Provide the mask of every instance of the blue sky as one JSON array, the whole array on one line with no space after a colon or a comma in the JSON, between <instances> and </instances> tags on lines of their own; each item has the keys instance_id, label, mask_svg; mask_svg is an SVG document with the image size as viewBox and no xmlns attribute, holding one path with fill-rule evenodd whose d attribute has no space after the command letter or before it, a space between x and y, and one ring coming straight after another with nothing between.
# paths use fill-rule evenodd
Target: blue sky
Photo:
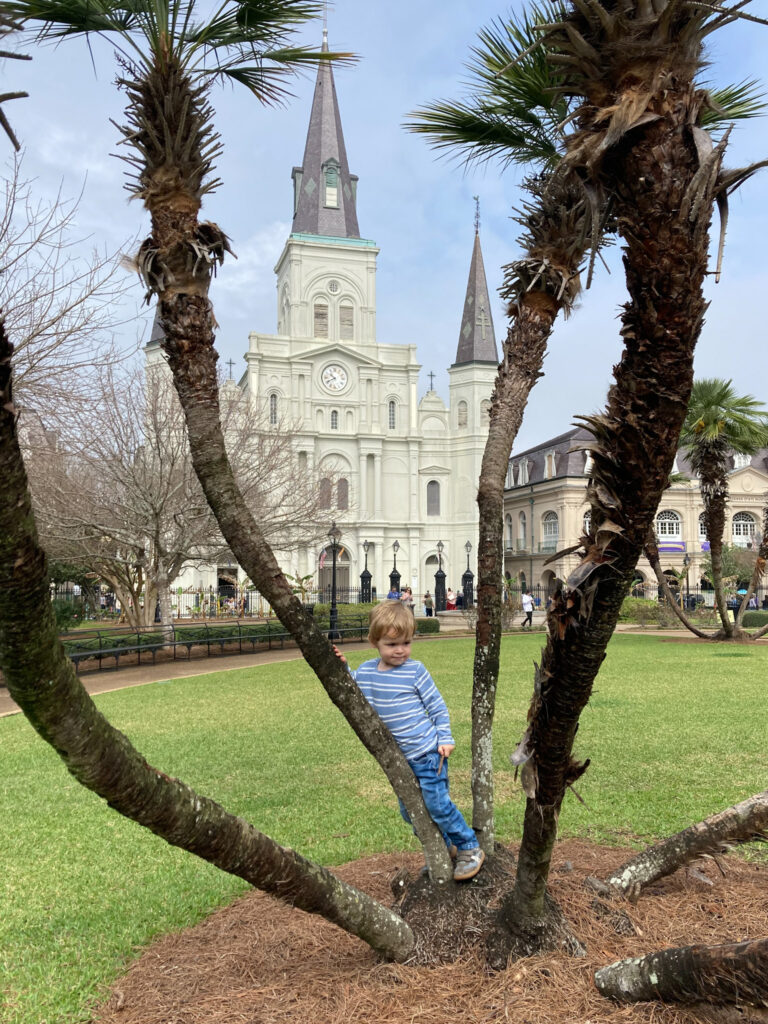
<instances>
[{"instance_id":1,"label":"blue sky","mask_svg":"<svg viewBox=\"0 0 768 1024\"><path fill-rule=\"evenodd\" d=\"M428 372L435 372L435 388L447 399L447 368L455 354L473 237L474 194L481 196L481 236L490 290L494 295L501 282L501 266L517 256L513 211L519 200L519 170L502 172L496 164L467 172L456 163L436 158L425 142L400 127L411 109L435 99L462 96L465 62L478 28L521 4L504 5L486 0L388 0L338 0L329 11L330 45L359 53L360 63L334 72L351 170L359 176L358 211L361 234L380 245L377 291L379 341L416 343L422 368L421 394L428 388ZM277 325L273 268L290 228L292 206L291 168L301 162L314 82L313 74L294 82L295 97L286 108L264 109L243 90L220 88L211 95L225 151L217 168L224 185L205 201L203 214L228 232L239 260L225 263L211 291L220 328L216 343L223 360L233 359L239 377L250 330L271 333ZM120 121L124 99L114 86L116 68L110 45L96 40L90 53L83 40L68 40L56 47L39 48L30 64L4 63L4 87L27 88L31 97L8 106L25 148L24 171L42 197L82 195L77 222L85 247L114 248L148 231L147 215L123 190L123 164L113 156L119 137L109 118ZM768 401L763 298L768 291L765 239L768 235L768 184L764 170L732 198L723 279L707 286L711 304L696 359L697 375L732 377L737 388ZM617 315L625 294L618 248L614 248L593 286L570 321L556 325L543 377L532 395L516 447L517 451L569 429L574 415L601 409L620 348ZM710 81L721 84L762 77L768 28L737 24L712 39ZM736 128L726 162L731 167L768 157L768 121L764 118ZM493 309L497 340L506 332L501 300ZM307 28L304 41L320 43L321 25ZM135 333L127 329L124 342L130 345Z\"/></svg>"}]
</instances>

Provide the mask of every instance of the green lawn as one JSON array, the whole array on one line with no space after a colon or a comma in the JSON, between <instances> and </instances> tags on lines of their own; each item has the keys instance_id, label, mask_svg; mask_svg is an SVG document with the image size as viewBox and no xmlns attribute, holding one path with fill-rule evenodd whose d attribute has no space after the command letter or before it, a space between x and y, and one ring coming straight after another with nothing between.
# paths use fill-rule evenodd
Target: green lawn
<instances>
[{"instance_id":1,"label":"green lawn","mask_svg":"<svg viewBox=\"0 0 768 1024\"><path fill-rule=\"evenodd\" d=\"M0 887L0 1018L4 1024L67 1024L88 1019L87 1007L155 935L188 926L242 890L245 886L122 819L77 784L20 715L0 720L2 786L0 809L4 841ZM291 662L161 683L106 694L96 699L99 706L153 764L216 799L278 840L323 863L334 864L375 852L415 848L384 779L302 662ZM592 765L577 787L587 806L569 797L561 818L561 834L587 836L603 842L637 844L674 831L767 786L768 650L671 644L651 637L616 637L577 736L577 756L592 758ZM503 839L518 838L524 802L507 758L522 734L541 637L515 636L505 640L496 732L498 831ZM454 793L461 807L469 808L469 747L472 640L448 639L414 644L414 657L426 660L451 709L458 747L451 761Z\"/></svg>"}]
</instances>

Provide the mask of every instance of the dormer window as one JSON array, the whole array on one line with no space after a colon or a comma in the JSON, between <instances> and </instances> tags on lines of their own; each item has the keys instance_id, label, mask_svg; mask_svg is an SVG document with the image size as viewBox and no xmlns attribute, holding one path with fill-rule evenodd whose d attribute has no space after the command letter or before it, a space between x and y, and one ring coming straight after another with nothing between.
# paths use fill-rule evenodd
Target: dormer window
<instances>
[{"instance_id":1,"label":"dormer window","mask_svg":"<svg viewBox=\"0 0 768 1024\"><path fill-rule=\"evenodd\" d=\"M751 466L751 455L740 453L734 453L733 456L734 470L738 470L743 468L747 468Z\"/></svg>"},{"instance_id":2,"label":"dormer window","mask_svg":"<svg viewBox=\"0 0 768 1024\"><path fill-rule=\"evenodd\" d=\"M334 160L330 160L325 164L323 169L325 189L325 198L324 203L325 207L338 208L339 204L338 198L339 178L339 164Z\"/></svg>"},{"instance_id":3,"label":"dormer window","mask_svg":"<svg viewBox=\"0 0 768 1024\"><path fill-rule=\"evenodd\" d=\"M552 479L556 474L556 457L554 451L546 454L545 463L545 479Z\"/></svg>"}]
</instances>

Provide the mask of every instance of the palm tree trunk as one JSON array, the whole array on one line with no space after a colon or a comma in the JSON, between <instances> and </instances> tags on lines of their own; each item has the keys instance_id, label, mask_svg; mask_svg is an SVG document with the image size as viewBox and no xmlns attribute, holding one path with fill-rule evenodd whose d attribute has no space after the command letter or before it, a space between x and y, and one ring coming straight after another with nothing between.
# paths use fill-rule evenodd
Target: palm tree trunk
<instances>
[{"instance_id":1,"label":"palm tree trunk","mask_svg":"<svg viewBox=\"0 0 768 1024\"><path fill-rule=\"evenodd\" d=\"M509 328L492 398L489 433L484 452L478 490L479 526L476 644L475 649L472 704L472 766L473 826L483 849L489 855L493 853L495 837L494 814L492 729L499 669L501 634L501 589L503 574L503 496L510 454L521 423L529 395L539 377L548 341L557 312L557 304L541 292L534 297L526 296L518 306L513 324Z\"/></svg>"},{"instance_id":2,"label":"palm tree trunk","mask_svg":"<svg viewBox=\"0 0 768 1024\"><path fill-rule=\"evenodd\" d=\"M768 1006L768 938L715 946L698 945L669 949L637 959L619 961L596 972L595 983L601 994L621 1002L656 1001L691 1003L730 1004L763 1008Z\"/></svg>"},{"instance_id":3,"label":"palm tree trunk","mask_svg":"<svg viewBox=\"0 0 768 1024\"><path fill-rule=\"evenodd\" d=\"M0 324L0 477L4 482L0 514L0 666L10 693L40 735L56 749L75 779L101 796L111 807L165 839L305 911L317 913L363 939L389 959L405 959L414 943L410 929L398 916L322 868L272 840L215 803L149 765L128 740L102 717L77 677L58 639L50 603L46 557L38 542L10 393L10 347Z\"/></svg>"},{"instance_id":4,"label":"palm tree trunk","mask_svg":"<svg viewBox=\"0 0 768 1024\"><path fill-rule=\"evenodd\" d=\"M602 167L603 179L613 195L619 232L625 242L624 263L630 300L621 317L625 347L603 415L587 420L596 438L589 492L592 509L590 546L563 593L556 593L549 617L549 635L535 683L526 733L517 751L528 798L515 887L502 906L501 915L514 947L515 935L538 927L547 940L545 892L557 826L565 791L587 768L571 756L581 710L585 707L657 509L671 471L693 381L693 351L701 329L705 305L701 289L707 265L708 231L713 199L712 184L705 185L694 215L690 195L697 183L698 158L689 143L688 128L696 101L688 82L678 84L670 72L658 119L634 130L630 138L610 150Z\"/></svg>"},{"instance_id":5,"label":"palm tree trunk","mask_svg":"<svg viewBox=\"0 0 768 1024\"><path fill-rule=\"evenodd\" d=\"M644 552L656 576L658 584L677 617L690 632L702 639L713 639L709 635L698 629L690 620L680 607L670 587L666 576L661 568L658 547L653 530L651 531L645 545Z\"/></svg>"},{"instance_id":6,"label":"palm tree trunk","mask_svg":"<svg viewBox=\"0 0 768 1024\"><path fill-rule=\"evenodd\" d=\"M722 566L723 537L725 528L727 495L727 484L713 481L707 484L702 478L702 489L705 505L705 526L710 545L710 556L712 568L712 582L715 596L715 600L722 626L722 635L729 640L734 637L734 627L729 618L723 583Z\"/></svg>"},{"instance_id":7,"label":"palm tree trunk","mask_svg":"<svg viewBox=\"0 0 768 1024\"><path fill-rule=\"evenodd\" d=\"M193 464L207 499L230 550L293 637L313 671L366 748L378 762L407 809L424 849L432 879L443 882L452 878L452 866L440 833L426 810L417 781L397 744L333 651L332 646L296 598L259 527L244 502L229 464L220 423L211 304L203 296L174 294L160 299L160 320L165 336L163 345L185 415Z\"/></svg>"},{"instance_id":8,"label":"palm tree trunk","mask_svg":"<svg viewBox=\"0 0 768 1024\"><path fill-rule=\"evenodd\" d=\"M605 879L605 883L614 890L634 898L646 887L661 878L668 876L689 862L703 856L726 852L734 845L766 838L765 834L768 829L768 789L680 832L649 848L627 862Z\"/></svg>"}]
</instances>

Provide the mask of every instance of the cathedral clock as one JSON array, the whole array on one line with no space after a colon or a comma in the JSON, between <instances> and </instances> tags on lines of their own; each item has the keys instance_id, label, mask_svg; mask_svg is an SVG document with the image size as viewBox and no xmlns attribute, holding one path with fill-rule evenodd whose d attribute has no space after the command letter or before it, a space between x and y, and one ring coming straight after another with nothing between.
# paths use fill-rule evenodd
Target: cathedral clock
<instances>
[{"instance_id":1,"label":"cathedral clock","mask_svg":"<svg viewBox=\"0 0 768 1024\"><path fill-rule=\"evenodd\" d=\"M332 392L340 392L346 387L348 380L348 376L346 370L342 367L336 364L331 364L322 371L321 380L325 388Z\"/></svg>"}]
</instances>

